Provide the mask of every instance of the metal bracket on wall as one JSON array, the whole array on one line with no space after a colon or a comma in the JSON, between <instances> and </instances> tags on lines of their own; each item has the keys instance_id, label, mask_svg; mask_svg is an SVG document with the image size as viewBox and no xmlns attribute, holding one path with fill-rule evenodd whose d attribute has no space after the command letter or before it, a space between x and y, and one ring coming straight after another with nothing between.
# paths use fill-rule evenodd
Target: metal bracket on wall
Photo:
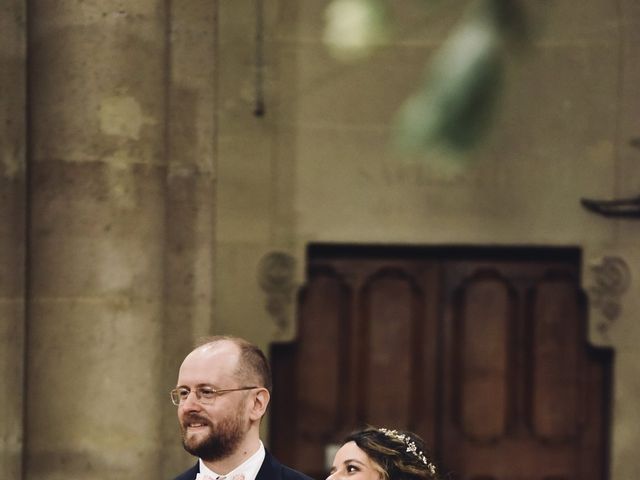
<instances>
[{"instance_id":1,"label":"metal bracket on wall","mask_svg":"<svg viewBox=\"0 0 640 480\"><path fill-rule=\"evenodd\" d=\"M580 200L583 207L590 211L607 217L624 218L635 218L640 219L640 196L632 197L631 198L610 200L597 200L584 198Z\"/></svg>"}]
</instances>

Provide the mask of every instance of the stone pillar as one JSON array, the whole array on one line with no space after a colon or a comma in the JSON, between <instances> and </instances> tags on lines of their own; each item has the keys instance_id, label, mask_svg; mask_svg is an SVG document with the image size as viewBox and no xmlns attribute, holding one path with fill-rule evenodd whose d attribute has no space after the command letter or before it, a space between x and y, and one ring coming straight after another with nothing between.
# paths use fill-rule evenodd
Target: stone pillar
<instances>
[{"instance_id":1,"label":"stone pillar","mask_svg":"<svg viewBox=\"0 0 640 480\"><path fill-rule=\"evenodd\" d=\"M166 147L167 14L164 0L138 0L132 3L113 0L33 0L28 2L29 26L29 131L30 251L26 376L25 479L52 479L135 480L160 478L159 453L162 407L167 391L162 382L162 329L164 314Z\"/></svg>"},{"instance_id":2,"label":"stone pillar","mask_svg":"<svg viewBox=\"0 0 640 480\"><path fill-rule=\"evenodd\" d=\"M26 63L25 14L24 2L17 0L7 0L0 5L0 30L2 37L0 44L0 131L0 479L21 479L22 449L24 328L25 212L25 67Z\"/></svg>"},{"instance_id":3,"label":"stone pillar","mask_svg":"<svg viewBox=\"0 0 640 480\"><path fill-rule=\"evenodd\" d=\"M172 478L192 464L195 460L184 451L181 445L175 406L170 403L168 391L175 386L179 366L185 355L191 350L195 339L212 333L214 242L216 113L216 63L217 1L205 0L179 0L171 3L170 18L171 27L170 32L169 81L168 172L166 196L166 247L165 298L166 306L163 348L164 370L162 398L163 402L163 443L161 451L162 478Z\"/></svg>"}]
</instances>

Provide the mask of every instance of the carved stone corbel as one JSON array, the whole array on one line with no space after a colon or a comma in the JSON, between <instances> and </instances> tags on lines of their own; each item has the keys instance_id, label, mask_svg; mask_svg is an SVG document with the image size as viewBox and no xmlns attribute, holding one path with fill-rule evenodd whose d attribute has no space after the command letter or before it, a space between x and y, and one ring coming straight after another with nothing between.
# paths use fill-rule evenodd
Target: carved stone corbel
<instances>
[{"instance_id":1,"label":"carved stone corbel","mask_svg":"<svg viewBox=\"0 0 640 480\"><path fill-rule=\"evenodd\" d=\"M291 318L291 310L295 285L295 277L296 261L295 257L285 252L277 251L273 251L265 255L260 261L258 267L258 282L261 288L266 294L265 308L274 322L280 334L290 330Z\"/></svg>"},{"instance_id":2,"label":"carved stone corbel","mask_svg":"<svg viewBox=\"0 0 640 480\"><path fill-rule=\"evenodd\" d=\"M608 334L610 329L622 314L622 296L629 288L631 284L631 271L626 261L621 256L605 256L588 265L586 289L588 293L592 313L596 313L598 318L592 319L595 331L601 340L606 340L602 343L607 343Z\"/></svg>"}]
</instances>

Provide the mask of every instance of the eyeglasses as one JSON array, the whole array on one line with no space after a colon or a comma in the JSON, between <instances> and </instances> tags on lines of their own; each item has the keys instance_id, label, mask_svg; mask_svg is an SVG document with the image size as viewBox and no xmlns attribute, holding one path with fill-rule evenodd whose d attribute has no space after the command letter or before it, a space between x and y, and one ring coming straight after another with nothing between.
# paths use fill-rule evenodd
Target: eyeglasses
<instances>
[{"instance_id":1,"label":"eyeglasses","mask_svg":"<svg viewBox=\"0 0 640 480\"><path fill-rule=\"evenodd\" d=\"M248 386L230 389L217 389L207 386L201 386L194 389L197 400L202 404L208 405L213 404L217 396L230 392L256 389L263 387L255 386ZM181 387L172 390L170 394L172 402L174 405L178 406L186 401L192 391L191 389L185 387Z\"/></svg>"}]
</instances>

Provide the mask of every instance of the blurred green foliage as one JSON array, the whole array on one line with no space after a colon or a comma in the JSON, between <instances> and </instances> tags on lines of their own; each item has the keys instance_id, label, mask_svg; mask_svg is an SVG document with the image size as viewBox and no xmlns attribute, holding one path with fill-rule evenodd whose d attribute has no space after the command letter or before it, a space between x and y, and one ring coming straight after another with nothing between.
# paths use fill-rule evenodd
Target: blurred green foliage
<instances>
[{"instance_id":1,"label":"blurred green foliage","mask_svg":"<svg viewBox=\"0 0 640 480\"><path fill-rule=\"evenodd\" d=\"M466 152L479 143L488 130L503 83L504 69L510 46L522 44L526 37L526 27L522 10L516 0L471 0L462 17L427 64L424 80L399 108L394 127L396 145L406 149L421 151L442 148L458 153ZM367 55L390 38L391 27L387 1L383 0L333 0L327 10L325 41L335 55L342 59L357 59Z\"/></svg>"}]
</instances>

